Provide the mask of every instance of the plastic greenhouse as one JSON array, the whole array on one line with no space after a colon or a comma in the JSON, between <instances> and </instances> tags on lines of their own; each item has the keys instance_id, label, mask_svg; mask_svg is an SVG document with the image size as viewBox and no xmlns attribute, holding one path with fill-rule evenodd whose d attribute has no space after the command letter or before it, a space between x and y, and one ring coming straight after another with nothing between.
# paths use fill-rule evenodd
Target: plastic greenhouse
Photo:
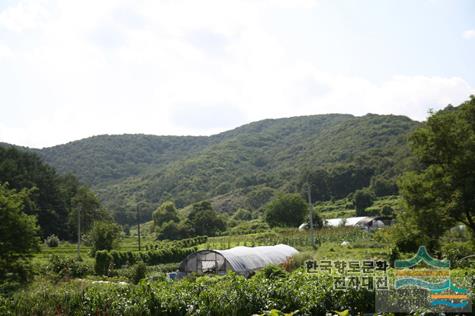
<instances>
[{"instance_id":1,"label":"plastic greenhouse","mask_svg":"<svg viewBox=\"0 0 475 316\"><path fill-rule=\"evenodd\" d=\"M249 276L252 272L262 268L269 264L282 264L290 257L299 252L296 249L288 245L280 244L273 246L245 247L241 246L225 250L203 250L192 254L185 258L180 265L179 270L182 273L193 273L204 274L209 273L220 274L224 274L228 271L233 271L237 273Z\"/></svg>"}]
</instances>

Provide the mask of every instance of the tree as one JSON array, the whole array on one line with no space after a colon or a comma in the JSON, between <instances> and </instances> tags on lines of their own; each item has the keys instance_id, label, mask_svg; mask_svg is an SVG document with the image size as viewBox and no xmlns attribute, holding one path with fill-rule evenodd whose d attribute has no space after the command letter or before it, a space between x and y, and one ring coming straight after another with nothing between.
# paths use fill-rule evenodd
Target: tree
<instances>
[{"instance_id":1,"label":"tree","mask_svg":"<svg viewBox=\"0 0 475 316\"><path fill-rule=\"evenodd\" d=\"M157 239L164 240L164 239L175 240L183 239L189 237L191 234L191 228L185 223L178 223L174 221L168 221L160 226L160 227L157 231Z\"/></svg>"},{"instance_id":2,"label":"tree","mask_svg":"<svg viewBox=\"0 0 475 316\"><path fill-rule=\"evenodd\" d=\"M29 261L34 251L39 250L39 240L38 236L39 229L34 216L25 214L23 210L25 206L31 203L30 196L30 191L25 189L18 192L7 188L7 185L0 185L0 282L11 281L18 281L22 282L27 280L29 265Z\"/></svg>"},{"instance_id":3,"label":"tree","mask_svg":"<svg viewBox=\"0 0 475 316\"><path fill-rule=\"evenodd\" d=\"M192 210L188 216L188 222L194 231L196 235L203 235L212 236L216 235L219 231L225 231L226 227L226 223L216 212L208 201L202 201L204 202L195 203Z\"/></svg>"},{"instance_id":4,"label":"tree","mask_svg":"<svg viewBox=\"0 0 475 316\"><path fill-rule=\"evenodd\" d=\"M179 219L176 208L173 202L169 201L162 203L159 208L153 212L153 215L152 215L154 223L155 226L158 227L167 222L171 221L176 223L179 222Z\"/></svg>"},{"instance_id":5,"label":"tree","mask_svg":"<svg viewBox=\"0 0 475 316\"><path fill-rule=\"evenodd\" d=\"M91 229L93 222L98 221L110 220L111 218L107 211L103 209L99 200L95 194L88 188L84 186L80 186L77 190L71 201L72 207L69 213L68 219L70 227L72 232L77 232L77 213L80 212L81 230L86 233Z\"/></svg>"},{"instance_id":6,"label":"tree","mask_svg":"<svg viewBox=\"0 0 475 316\"><path fill-rule=\"evenodd\" d=\"M371 188L375 195L379 197L381 196L385 196L397 194L397 188L396 184L394 180L387 179L381 176L376 176L371 179Z\"/></svg>"},{"instance_id":7,"label":"tree","mask_svg":"<svg viewBox=\"0 0 475 316\"><path fill-rule=\"evenodd\" d=\"M252 213L248 210L241 208L239 208L235 213L233 216L233 219L240 221L247 221L252 220Z\"/></svg>"},{"instance_id":8,"label":"tree","mask_svg":"<svg viewBox=\"0 0 475 316\"><path fill-rule=\"evenodd\" d=\"M295 193L290 193L288 194L280 194L274 199L266 205L265 210L265 218L268 224L272 227L277 226L281 226L294 227L298 226L303 222L306 215L308 211L308 205L302 198L299 194Z\"/></svg>"},{"instance_id":9,"label":"tree","mask_svg":"<svg viewBox=\"0 0 475 316\"><path fill-rule=\"evenodd\" d=\"M21 151L13 147L0 147L0 183L8 182L10 188L20 191L23 189L35 189L30 191L29 197L32 202L31 207L23 210L29 215L36 215L40 229L40 233L44 239L51 234L55 234L63 239L68 236L67 216L68 211L65 205L65 200L60 190L60 180L54 169L43 163L41 159L33 153L25 151Z\"/></svg>"},{"instance_id":10,"label":"tree","mask_svg":"<svg viewBox=\"0 0 475 316\"><path fill-rule=\"evenodd\" d=\"M109 250L114 249L119 239L121 231L120 226L114 223L102 221L98 221L93 224L88 236L92 246L91 253L94 256L97 250Z\"/></svg>"},{"instance_id":11,"label":"tree","mask_svg":"<svg viewBox=\"0 0 475 316\"><path fill-rule=\"evenodd\" d=\"M368 189L363 189L361 190L357 190L354 194L353 202L356 210L356 215L359 216L364 216L365 214L365 209L371 206L373 203L374 196L373 195Z\"/></svg>"},{"instance_id":12,"label":"tree","mask_svg":"<svg viewBox=\"0 0 475 316\"><path fill-rule=\"evenodd\" d=\"M405 213L417 226L421 232L429 237L434 247L438 246L438 239L443 233L457 222L463 223L471 230L474 241L475 239L475 97L471 96L470 100L457 107L449 106L443 110L431 115L425 124L416 130L410 138L412 150L421 167L419 170L408 172L402 176L398 184L407 209Z\"/></svg>"}]
</instances>

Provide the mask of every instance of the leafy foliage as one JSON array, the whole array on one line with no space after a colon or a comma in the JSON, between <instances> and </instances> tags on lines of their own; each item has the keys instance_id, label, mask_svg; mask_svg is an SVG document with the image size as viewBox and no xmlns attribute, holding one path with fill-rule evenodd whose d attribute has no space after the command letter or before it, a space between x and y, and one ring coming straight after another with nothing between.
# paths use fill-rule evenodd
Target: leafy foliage
<instances>
[{"instance_id":1,"label":"leafy foliage","mask_svg":"<svg viewBox=\"0 0 475 316\"><path fill-rule=\"evenodd\" d=\"M333 289L331 276L323 274L308 274L298 270L292 273L285 273L279 278L267 278L263 273L249 279L233 274L220 277L199 277L195 279L185 279L175 282L160 281L139 283L138 285L125 285L110 283L95 284L85 281L70 282L58 285L40 283L14 295L11 299L1 301L0 308L13 314L23 314L106 315L250 315L274 309L286 312L293 312L297 310L303 315L324 315L328 312L336 310L347 310L354 315L361 313L374 311L374 293L363 289L342 292Z\"/></svg>"},{"instance_id":2,"label":"leafy foliage","mask_svg":"<svg viewBox=\"0 0 475 316\"><path fill-rule=\"evenodd\" d=\"M192 229L187 222L182 222L178 223L174 221L169 221L160 226L157 230L157 239L162 240L177 240L186 238L192 235Z\"/></svg>"},{"instance_id":3,"label":"leafy foliage","mask_svg":"<svg viewBox=\"0 0 475 316\"><path fill-rule=\"evenodd\" d=\"M82 221L85 228L89 227L92 220L107 218L108 214L101 208L98 200L92 192L78 181L73 175L69 174L62 176L57 175L54 169L47 165L34 153L17 149L11 146L0 146L0 184L8 183L9 187L16 190L29 189L31 202L24 206L23 211L30 215L36 216L40 227L40 232L43 238L53 234L62 239L70 239L74 236L76 221L76 207L83 207Z\"/></svg>"},{"instance_id":4,"label":"leafy foliage","mask_svg":"<svg viewBox=\"0 0 475 316\"><path fill-rule=\"evenodd\" d=\"M139 262L143 262L147 265L154 265L180 262L188 255L196 251L196 247L185 248L165 247L157 250L153 250L142 252L120 251L112 250L114 251L98 251L96 254L96 263L98 258L103 261L106 260L111 267L118 268L127 265L131 265ZM105 266L105 264L101 264L101 266Z\"/></svg>"},{"instance_id":5,"label":"leafy foliage","mask_svg":"<svg viewBox=\"0 0 475 316\"><path fill-rule=\"evenodd\" d=\"M212 236L216 235L219 231L225 231L226 227L226 223L224 219L214 210L209 202L204 201L199 203L195 203L192 210L188 216L188 222L192 228L195 235L205 235Z\"/></svg>"},{"instance_id":6,"label":"leafy foliage","mask_svg":"<svg viewBox=\"0 0 475 316\"><path fill-rule=\"evenodd\" d=\"M296 227L300 225L303 221L305 216L308 211L308 206L299 194L282 194L270 202L266 207L266 219L267 223L271 226L285 226Z\"/></svg>"},{"instance_id":7,"label":"leafy foliage","mask_svg":"<svg viewBox=\"0 0 475 316\"><path fill-rule=\"evenodd\" d=\"M470 100L457 107L450 106L430 116L426 123L415 131L410 139L413 151L421 167L419 170L408 172L400 180L401 193L406 205L406 211L398 218L401 222L401 231L410 227L415 228L411 233L415 240L426 240L427 246L436 249L440 246L439 241L440 237L457 222L464 223L472 232L475 241L475 99L473 95ZM400 241L406 240L401 237Z\"/></svg>"},{"instance_id":8,"label":"leafy foliage","mask_svg":"<svg viewBox=\"0 0 475 316\"><path fill-rule=\"evenodd\" d=\"M357 190L354 194L353 203L355 207L357 216L364 216L366 208L370 207L373 203L374 197L372 192L368 190L360 189L362 190Z\"/></svg>"},{"instance_id":9,"label":"leafy foliage","mask_svg":"<svg viewBox=\"0 0 475 316\"><path fill-rule=\"evenodd\" d=\"M45 244L49 247L51 248L58 247L60 242L59 238L55 235L53 234L49 236L45 239Z\"/></svg>"},{"instance_id":10,"label":"leafy foliage","mask_svg":"<svg viewBox=\"0 0 475 316\"><path fill-rule=\"evenodd\" d=\"M94 223L91 230L89 234L89 239L91 243L91 254L94 256L97 250L109 250L113 249L116 245L120 236L121 230L117 224L109 222L103 222L99 221Z\"/></svg>"},{"instance_id":11,"label":"leafy foliage","mask_svg":"<svg viewBox=\"0 0 475 316\"><path fill-rule=\"evenodd\" d=\"M57 276L57 279L61 279L80 278L91 273L92 268L82 261L77 258L54 255L51 255L48 262L47 270L53 273Z\"/></svg>"},{"instance_id":12,"label":"leafy foliage","mask_svg":"<svg viewBox=\"0 0 475 316\"><path fill-rule=\"evenodd\" d=\"M158 209L153 213L153 218L154 224L156 227L160 227L161 225L170 221L175 222L179 222L179 220L176 208L173 202L169 201L162 203Z\"/></svg>"},{"instance_id":13,"label":"leafy foliage","mask_svg":"<svg viewBox=\"0 0 475 316\"><path fill-rule=\"evenodd\" d=\"M38 250L39 244L39 239L37 238L38 228L34 216L27 215L22 211L27 205L31 203L30 198L31 191L25 190L18 192L8 189L6 185L0 185L0 282L23 282L27 280L29 269L29 261L34 251Z\"/></svg>"},{"instance_id":14,"label":"leafy foliage","mask_svg":"<svg viewBox=\"0 0 475 316\"><path fill-rule=\"evenodd\" d=\"M311 177L313 202L335 198L343 198L358 189L369 186L373 177L379 177L374 183L379 184L385 179L394 185L394 179L410 166L409 151L406 145L406 136L418 123L401 116L367 115L361 118L348 115L317 115L255 122L224 133L208 137L170 137L139 135L98 136L38 151L44 158L62 173L73 172L88 184L93 185L108 208L114 211L115 218L122 224L135 224L135 217L133 196L137 193L145 194L144 220L152 219L153 210L172 196L178 208L203 200L217 200L213 205L219 210L228 211L242 207L253 211L259 209L271 199L276 191L296 192L301 189L301 168L305 168L316 175ZM381 189L394 190L394 186Z\"/></svg>"}]
</instances>

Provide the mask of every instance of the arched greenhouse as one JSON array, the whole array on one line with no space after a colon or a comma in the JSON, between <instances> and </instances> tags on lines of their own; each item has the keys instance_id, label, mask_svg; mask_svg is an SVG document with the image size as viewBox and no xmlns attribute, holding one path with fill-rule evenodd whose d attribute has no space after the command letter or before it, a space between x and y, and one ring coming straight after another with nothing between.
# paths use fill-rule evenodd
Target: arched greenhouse
<instances>
[{"instance_id":1,"label":"arched greenhouse","mask_svg":"<svg viewBox=\"0 0 475 316\"><path fill-rule=\"evenodd\" d=\"M270 264L282 264L289 258L298 253L296 249L288 245L281 244L273 246L245 247L241 246L225 250L204 250L191 254L181 262L179 269L181 273L193 273L203 274L207 273L224 274L228 271L233 271L242 275L249 276L252 272L260 269Z\"/></svg>"}]
</instances>

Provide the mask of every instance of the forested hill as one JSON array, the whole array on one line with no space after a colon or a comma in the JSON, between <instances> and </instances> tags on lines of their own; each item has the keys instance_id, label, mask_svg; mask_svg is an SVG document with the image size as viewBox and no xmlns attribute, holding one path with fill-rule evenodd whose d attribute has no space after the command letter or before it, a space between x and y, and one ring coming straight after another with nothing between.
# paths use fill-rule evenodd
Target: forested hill
<instances>
[{"instance_id":1,"label":"forested hill","mask_svg":"<svg viewBox=\"0 0 475 316\"><path fill-rule=\"evenodd\" d=\"M146 217L163 200L173 198L179 208L203 199L212 199L217 207L225 210L237 207L258 208L277 191L301 191L304 177L314 184L314 199L326 199L343 197L378 180L391 184L410 162L406 136L419 124L404 116L382 115L367 115L359 118L351 115L330 114L259 121L222 133L208 137L133 135L97 136L37 151L43 159L61 173L72 172L85 182L91 185L120 222L132 221L129 215L135 204L135 196L146 200Z\"/></svg>"}]
</instances>

